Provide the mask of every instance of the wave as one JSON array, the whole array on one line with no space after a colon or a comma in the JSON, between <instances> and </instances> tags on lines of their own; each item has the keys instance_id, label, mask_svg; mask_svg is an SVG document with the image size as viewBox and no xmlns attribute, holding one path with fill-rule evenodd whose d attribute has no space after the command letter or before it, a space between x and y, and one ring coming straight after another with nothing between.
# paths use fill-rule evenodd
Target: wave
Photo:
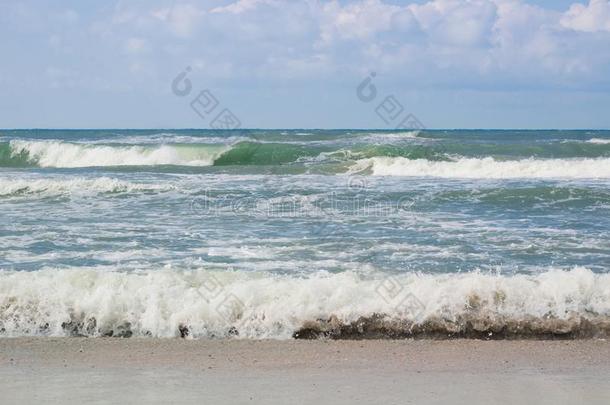
<instances>
[{"instance_id":1,"label":"wave","mask_svg":"<svg viewBox=\"0 0 610 405\"><path fill-rule=\"evenodd\" d=\"M236 165L275 165L291 163L295 162L301 158L313 157L321 153L325 149L319 146L308 146L300 144L287 144L252 142L239 142L226 151L217 158L214 163L215 166Z\"/></svg>"},{"instance_id":2,"label":"wave","mask_svg":"<svg viewBox=\"0 0 610 405\"><path fill-rule=\"evenodd\" d=\"M604 206L604 204L610 204L610 191L605 187L595 187L591 185L584 187L573 185L548 186L543 185L520 187L508 187L504 184L498 187L486 187L462 190L451 190L426 193L424 197L419 199L418 203L428 206L435 203L468 202L473 203L512 208L517 206L532 209L541 209L545 210L550 207L575 208L588 208ZM418 208L416 203L413 208Z\"/></svg>"},{"instance_id":3,"label":"wave","mask_svg":"<svg viewBox=\"0 0 610 405\"><path fill-rule=\"evenodd\" d=\"M320 272L305 278L263 274L166 269L138 272L103 271L82 269L46 269L30 272L0 271L0 334L4 336L134 336L211 338L232 336L255 339L328 336L336 338L429 336L434 337L480 336L485 337L579 337L610 336L610 274L596 274L585 268L562 270L551 269L539 274L506 276L478 273L433 275L411 273L386 277L380 274L365 276L350 272L329 274Z\"/></svg>"},{"instance_id":4,"label":"wave","mask_svg":"<svg viewBox=\"0 0 610 405\"><path fill-rule=\"evenodd\" d=\"M366 173L381 176L440 177L445 178L489 178L493 179L526 178L610 178L610 158L582 159L531 159L500 161L489 157L483 158L460 158L453 161L433 161L422 159L412 160L400 157L375 157L360 160L350 167L349 174Z\"/></svg>"},{"instance_id":5,"label":"wave","mask_svg":"<svg viewBox=\"0 0 610 405\"><path fill-rule=\"evenodd\" d=\"M387 142L398 141L419 138L421 131L413 131L393 132L389 132L378 132L358 133L354 135L362 140L369 142L381 142L379 141Z\"/></svg>"},{"instance_id":6,"label":"wave","mask_svg":"<svg viewBox=\"0 0 610 405\"><path fill-rule=\"evenodd\" d=\"M12 197L38 195L45 197L79 193L119 193L142 192L158 192L169 191L175 188L171 185L148 184L128 182L106 177L94 178L96 179L76 178L66 180L44 179L0 179L0 197Z\"/></svg>"},{"instance_id":7,"label":"wave","mask_svg":"<svg viewBox=\"0 0 610 405\"><path fill-rule=\"evenodd\" d=\"M116 137L107 137L95 140L87 139L75 143L90 144L110 144L119 142L125 145L149 145L172 144L231 144L243 141L248 141L250 138L238 136L200 136L182 135L171 133L159 133L147 135L136 135Z\"/></svg>"},{"instance_id":8,"label":"wave","mask_svg":"<svg viewBox=\"0 0 610 405\"><path fill-rule=\"evenodd\" d=\"M587 141L588 143L597 144L610 144L610 139L597 138L593 138Z\"/></svg>"},{"instance_id":9,"label":"wave","mask_svg":"<svg viewBox=\"0 0 610 405\"><path fill-rule=\"evenodd\" d=\"M384 156L400 156L412 158L442 159L441 154L435 148L418 145L403 147L384 145L355 146L350 149L341 149L315 144L310 145L302 144L243 141L230 144L190 144L148 145L111 145L72 143L56 141L32 141L14 140L9 143L0 144L0 166L9 167L29 166L65 168L107 166L142 166L165 165L200 166L256 165L279 165L312 161L338 160L343 161L361 157Z\"/></svg>"},{"instance_id":10,"label":"wave","mask_svg":"<svg viewBox=\"0 0 610 405\"><path fill-rule=\"evenodd\" d=\"M13 140L2 148L0 146L0 166L32 166L66 168L103 166L136 166L159 165L208 166L214 164L214 159L227 149L227 145L186 145L128 146L79 144L57 141L35 141Z\"/></svg>"},{"instance_id":11,"label":"wave","mask_svg":"<svg viewBox=\"0 0 610 405\"><path fill-rule=\"evenodd\" d=\"M0 144L0 167L26 167L31 166L65 168L109 166L151 166L162 165L185 166L216 166L314 164L346 162L369 159L358 163L355 168L368 165L372 167L375 174L413 175L412 170L428 173L423 175L445 177L443 171L463 168L467 172L460 177L478 177L472 171L482 172L481 177L495 177L497 172L504 171L512 173L514 177L547 177L556 177L551 166L571 165L572 169L560 169L567 172L566 177L606 177L607 162L610 145L600 145L581 143L537 145L494 144L421 143L415 139L417 135L400 133L384 133L380 139L376 134L367 134L372 139L359 137L353 138L366 143L352 143L318 142L302 143L253 140L246 141L238 137L226 138L224 144L218 141L211 143L125 144L106 144L95 142L84 143L53 140L14 140ZM410 143L392 143L388 136L411 139ZM455 157L460 157L457 166L433 163L457 161ZM424 162L429 161L432 166L425 169ZM498 178L510 177L499 173ZM390 165L392 173L385 172ZM600 176L596 175L596 171L602 171Z\"/></svg>"}]
</instances>

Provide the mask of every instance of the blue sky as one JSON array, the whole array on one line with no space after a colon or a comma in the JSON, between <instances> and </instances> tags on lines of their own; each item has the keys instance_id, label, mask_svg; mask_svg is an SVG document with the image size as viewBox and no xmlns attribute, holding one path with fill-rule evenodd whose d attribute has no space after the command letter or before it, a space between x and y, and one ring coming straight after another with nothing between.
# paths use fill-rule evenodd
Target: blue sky
<instances>
[{"instance_id":1,"label":"blue sky","mask_svg":"<svg viewBox=\"0 0 610 405\"><path fill-rule=\"evenodd\" d=\"M0 0L0 128L208 128L210 117L199 117L189 104L203 90L207 88L223 108L229 108L247 128L391 128L375 112L376 105L390 95L429 128L610 128L610 4L609 0L428 0L298 1L266 0L154 1ZM377 98L368 104L356 97L356 87L373 71ZM172 80L188 66L192 92L182 97L172 93Z\"/></svg>"}]
</instances>

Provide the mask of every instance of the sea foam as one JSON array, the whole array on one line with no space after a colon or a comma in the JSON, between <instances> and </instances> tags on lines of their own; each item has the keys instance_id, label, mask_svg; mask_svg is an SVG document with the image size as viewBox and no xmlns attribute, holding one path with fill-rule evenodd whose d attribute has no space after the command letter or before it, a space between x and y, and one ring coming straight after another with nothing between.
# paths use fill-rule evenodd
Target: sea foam
<instances>
[{"instance_id":1,"label":"sea foam","mask_svg":"<svg viewBox=\"0 0 610 405\"><path fill-rule=\"evenodd\" d=\"M515 178L610 178L610 158L584 159L580 158L570 159L529 159L501 161L490 157L480 158L461 158L451 161L433 161L422 159L413 160L400 157L374 157L357 161L350 169L348 173L352 174L361 173L369 173L380 176L396 176L458 178L490 178L494 179Z\"/></svg>"},{"instance_id":2,"label":"sea foam","mask_svg":"<svg viewBox=\"0 0 610 405\"><path fill-rule=\"evenodd\" d=\"M610 144L610 139L598 138L593 138L587 141L588 143L599 144Z\"/></svg>"},{"instance_id":3,"label":"sea foam","mask_svg":"<svg viewBox=\"0 0 610 405\"><path fill-rule=\"evenodd\" d=\"M39 195L44 197L78 193L79 194L114 193L124 193L146 191L164 192L176 188L170 185L138 183L119 180L114 178L104 177L90 179L88 178L76 177L78 178L60 179L51 179L41 178L37 179L19 178L6 178L0 179L0 197L17 196L24 196Z\"/></svg>"},{"instance_id":4,"label":"sea foam","mask_svg":"<svg viewBox=\"0 0 610 405\"><path fill-rule=\"evenodd\" d=\"M104 271L81 268L77 269L46 269L30 272L0 271L0 336L65 336L75 335L98 336L134 336L211 338L232 336L242 338L340 337L455 336L538 337L542 336L587 337L608 335L610 331L610 274L596 274L584 268L568 270L550 269L535 275L497 275L477 272L458 274L426 274L408 273L388 277L381 274L364 276L353 272L335 274L320 272L305 277L259 273L213 272L201 269L191 270L162 269L138 272Z\"/></svg>"}]
</instances>

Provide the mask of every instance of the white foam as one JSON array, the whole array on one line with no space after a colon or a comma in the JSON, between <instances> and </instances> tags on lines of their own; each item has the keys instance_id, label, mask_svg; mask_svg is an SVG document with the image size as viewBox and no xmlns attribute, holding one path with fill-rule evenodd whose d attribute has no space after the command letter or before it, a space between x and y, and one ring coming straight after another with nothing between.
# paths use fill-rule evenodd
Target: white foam
<instances>
[{"instance_id":1,"label":"white foam","mask_svg":"<svg viewBox=\"0 0 610 405\"><path fill-rule=\"evenodd\" d=\"M34 141L12 140L10 144L13 156L17 155L23 151L27 152L31 161L42 167L62 167L66 168L102 166L147 165L176 165L199 166L210 166L219 155L231 147L226 145L187 145L183 146L169 145L163 145L154 147L136 146L127 146L91 145L71 143L56 141Z\"/></svg>"},{"instance_id":2,"label":"white foam","mask_svg":"<svg viewBox=\"0 0 610 405\"><path fill-rule=\"evenodd\" d=\"M116 137L111 137L95 140L85 139L73 142L81 144L116 144L114 143L139 145L146 144L184 144L232 144L244 141L249 141L253 139L247 137L233 136L198 136L180 135L173 133L160 133L148 135L135 135Z\"/></svg>"},{"instance_id":3,"label":"white foam","mask_svg":"<svg viewBox=\"0 0 610 405\"><path fill-rule=\"evenodd\" d=\"M94 336L128 323L135 336L178 337L180 325L187 325L192 337L225 336L232 327L242 338L288 338L306 322L333 316L346 323L377 314L384 314L390 318L409 319L417 323L436 317L450 321L472 309L492 317L508 317L515 320L531 317L569 319L575 314L584 317L610 315L610 274L596 274L584 268L576 268L568 271L550 270L537 275L505 276L476 273L432 275L405 274L388 278L380 274L365 276L352 272L333 274L319 272L307 277L281 276L249 272L211 272L204 270L179 271L167 268L154 271L134 272L102 271L98 269L47 269L31 272L0 271L0 327L4 336L45 335L61 336L66 334L64 323L95 319ZM414 297L422 306L416 313L403 305L405 297Z\"/></svg>"},{"instance_id":4,"label":"white foam","mask_svg":"<svg viewBox=\"0 0 610 405\"><path fill-rule=\"evenodd\" d=\"M92 179L78 177L69 179L49 179L45 178L37 179L15 178L6 178L0 179L0 196L7 196L39 194L46 197L47 196L78 193L124 193L142 191L168 191L176 188L171 185L152 184L128 182L119 180L114 178L104 177Z\"/></svg>"},{"instance_id":5,"label":"white foam","mask_svg":"<svg viewBox=\"0 0 610 405\"><path fill-rule=\"evenodd\" d=\"M587 141L588 143L599 144L610 144L610 139L597 138L593 138Z\"/></svg>"},{"instance_id":6,"label":"white foam","mask_svg":"<svg viewBox=\"0 0 610 405\"><path fill-rule=\"evenodd\" d=\"M368 141L373 143L390 142L399 141L407 139L414 139L419 137L420 131L408 131L406 132L371 132L363 135L358 139L361 141Z\"/></svg>"},{"instance_id":7,"label":"white foam","mask_svg":"<svg viewBox=\"0 0 610 405\"><path fill-rule=\"evenodd\" d=\"M375 157L357 161L347 173L352 174L370 171L373 175L384 176L396 176L458 178L490 178L494 179L515 178L610 178L610 158L550 159L530 159L503 161L499 161L490 157L482 158L462 158L452 161L433 161L422 159L412 160L400 157Z\"/></svg>"}]
</instances>

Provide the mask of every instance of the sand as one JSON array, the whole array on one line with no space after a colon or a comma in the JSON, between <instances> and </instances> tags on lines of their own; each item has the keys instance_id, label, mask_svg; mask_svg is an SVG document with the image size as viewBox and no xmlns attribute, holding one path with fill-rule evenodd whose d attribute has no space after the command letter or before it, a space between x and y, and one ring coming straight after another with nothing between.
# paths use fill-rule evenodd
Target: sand
<instances>
[{"instance_id":1,"label":"sand","mask_svg":"<svg viewBox=\"0 0 610 405\"><path fill-rule=\"evenodd\" d=\"M610 403L610 342L598 340L556 341L489 341L467 340L436 341L426 340L320 341L270 341L86 338L2 338L0 342L0 403L174 403L245 404L260 403L283 404L341 404L364 403L387 404L485 404L494 403L519 404L527 403L544 404Z\"/></svg>"}]
</instances>

